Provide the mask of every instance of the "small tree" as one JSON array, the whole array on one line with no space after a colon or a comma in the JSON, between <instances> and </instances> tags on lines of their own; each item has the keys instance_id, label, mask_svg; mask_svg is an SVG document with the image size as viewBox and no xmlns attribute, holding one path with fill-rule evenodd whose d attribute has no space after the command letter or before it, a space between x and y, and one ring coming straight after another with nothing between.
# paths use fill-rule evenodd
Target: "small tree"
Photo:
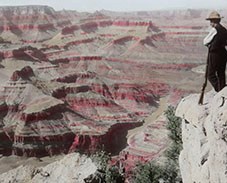
<instances>
[{"instance_id":1,"label":"small tree","mask_svg":"<svg viewBox=\"0 0 227 183\"><path fill-rule=\"evenodd\" d=\"M98 169L105 170L107 169L108 162L112 159L111 158L110 156L106 151L102 150L95 153L96 154L91 155L91 158L94 162L98 168Z\"/></svg>"},{"instance_id":2,"label":"small tree","mask_svg":"<svg viewBox=\"0 0 227 183\"><path fill-rule=\"evenodd\" d=\"M106 173L105 180L107 183L124 183L125 177L124 179L124 175L120 174L119 169L119 167L115 166L110 166L110 167L106 169Z\"/></svg>"},{"instance_id":3,"label":"small tree","mask_svg":"<svg viewBox=\"0 0 227 183\"><path fill-rule=\"evenodd\" d=\"M166 126L169 131L170 131L169 136L169 137L174 143L178 145L182 145L182 137L181 122L182 122L181 118L176 116L175 114L175 110L173 106L168 106L167 110L164 113L167 119L167 126Z\"/></svg>"},{"instance_id":4,"label":"small tree","mask_svg":"<svg viewBox=\"0 0 227 183\"><path fill-rule=\"evenodd\" d=\"M145 164L143 164L139 163L136 167L136 169L134 173L134 179L133 183L159 183L160 179L162 178L163 170L161 166L156 165L156 163L149 162Z\"/></svg>"},{"instance_id":5,"label":"small tree","mask_svg":"<svg viewBox=\"0 0 227 183\"><path fill-rule=\"evenodd\" d=\"M110 165L109 162L111 159L111 155L106 152L102 150L101 150L92 155L91 158L94 161L98 168L98 172L99 178L98 183L124 183L124 175L121 174L120 171L119 167ZM94 183L96 183L96 179L93 180L95 180ZM91 183L93 183L92 181ZM97 172L96 173L97 175Z\"/></svg>"},{"instance_id":6,"label":"small tree","mask_svg":"<svg viewBox=\"0 0 227 183\"><path fill-rule=\"evenodd\" d=\"M164 113L167 119L167 124L166 126L169 131L168 137L172 140L172 142L168 149L165 152L165 156L167 157L167 161L165 164L165 168L164 180L169 183L177 182L181 182L182 181L181 179L179 167L179 156L182 149L182 130L181 128L182 120L181 118L176 116L175 113L175 108L172 106L168 106L167 110Z\"/></svg>"}]
</instances>

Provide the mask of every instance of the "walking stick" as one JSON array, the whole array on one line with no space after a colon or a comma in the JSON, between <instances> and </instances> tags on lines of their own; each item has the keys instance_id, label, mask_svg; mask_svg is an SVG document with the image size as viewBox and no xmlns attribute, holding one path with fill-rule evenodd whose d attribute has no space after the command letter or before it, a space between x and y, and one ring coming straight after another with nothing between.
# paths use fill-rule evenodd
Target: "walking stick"
<instances>
[{"instance_id":1,"label":"walking stick","mask_svg":"<svg viewBox=\"0 0 227 183\"><path fill-rule=\"evenodd\" d=\"M203 105L203 101L205 89L207 85L207 81L208 71L208 64L209 54L208 52L207 61L205 73L205 81L204 81L200 96L198 104L201 105Z\"/></svg>"}]
</instances>

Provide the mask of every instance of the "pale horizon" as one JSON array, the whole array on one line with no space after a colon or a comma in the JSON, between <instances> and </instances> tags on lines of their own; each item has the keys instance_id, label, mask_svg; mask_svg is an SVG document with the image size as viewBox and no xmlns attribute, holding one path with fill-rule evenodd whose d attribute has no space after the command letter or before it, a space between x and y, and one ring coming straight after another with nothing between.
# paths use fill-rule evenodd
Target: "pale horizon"
<instances>
[{"instance_id":1,"label":"pale horizon","mask_svg":"<svg viewBox=\"0 0 227 183\"><path fill-rule=\"evenodd\" d=\"M91 12L103 10L118 11L146 11L161 10L184 9L210 9L215 10L227 8L227 0L215 0L217 1L209 0L190 0L192 1L184 0L171 0L171 3L167 0L152 1L144 0L117 0L113 1L107 0L66 0L62 2L54 0L0 0L0 6L15 6L38 5L46 5L51 7L57 10L74 10L82 12Z\"/></svg>"}]
</instances>

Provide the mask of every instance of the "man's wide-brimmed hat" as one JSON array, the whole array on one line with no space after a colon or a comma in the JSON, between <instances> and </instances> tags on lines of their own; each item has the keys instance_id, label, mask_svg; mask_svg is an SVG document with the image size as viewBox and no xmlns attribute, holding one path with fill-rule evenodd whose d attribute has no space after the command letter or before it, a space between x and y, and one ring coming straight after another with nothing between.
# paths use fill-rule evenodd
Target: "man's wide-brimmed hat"
<instances>
[{"instance_id":1,"label":"man's wide-brimmed hat","mask_svg":"<svg viewBox=\"0 0 227 183\"><path fill-rule=\"evenodd\" d=\"M216 11L214 11L210 13L208 17L207 19L206 17L206 20L219 19L224 18L222 17L221 17L219 13Z\"/></svg>"}]
</instances>

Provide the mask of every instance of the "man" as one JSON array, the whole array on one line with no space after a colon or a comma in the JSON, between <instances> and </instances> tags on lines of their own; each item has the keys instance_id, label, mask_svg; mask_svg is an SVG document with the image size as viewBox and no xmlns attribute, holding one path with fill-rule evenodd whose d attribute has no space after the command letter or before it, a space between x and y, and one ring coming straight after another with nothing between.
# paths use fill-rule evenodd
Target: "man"
<instances>
[{"instance_id":1,"label":"man","mask_svg":"<svg viewBox=\"0 0 227 183\"><path fill-rule=\"evenodd\" d=\"M227 59L227 52L225 48L225 46L227 43L227 30L220 24L221 18L222 18L218 12L214 11L212 12L211 12L209 16L209 17L205 19L210 21L210 26L212 27L209 33L204 39L203 44L208 47L208 56L207 65L208 63L207 71L207 75L208 79L215 90L217 92L224 88L226 85L225 71Z\"/></svg>"}]
</instances>

